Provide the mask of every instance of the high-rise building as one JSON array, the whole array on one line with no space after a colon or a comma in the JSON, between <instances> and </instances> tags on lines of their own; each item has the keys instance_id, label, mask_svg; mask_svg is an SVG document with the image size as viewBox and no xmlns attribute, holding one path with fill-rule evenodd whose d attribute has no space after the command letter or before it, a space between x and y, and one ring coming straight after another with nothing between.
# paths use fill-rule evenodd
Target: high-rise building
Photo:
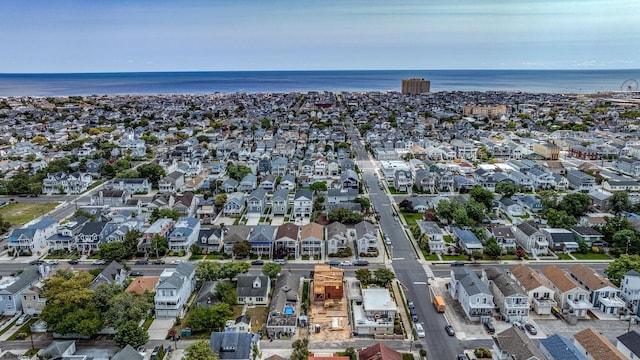
<instances>
[{"instance_id":1,"label":"high-rise building","mask_svg":"<svg viewBox=\"0 0 640 360\"><path fill-rule=\"evenodd\" d=\"M425 93L430 91L430 81L419 78L412 78L408 79L402 79L402 94L418 94Z\"/></svg>"}]
</instances>

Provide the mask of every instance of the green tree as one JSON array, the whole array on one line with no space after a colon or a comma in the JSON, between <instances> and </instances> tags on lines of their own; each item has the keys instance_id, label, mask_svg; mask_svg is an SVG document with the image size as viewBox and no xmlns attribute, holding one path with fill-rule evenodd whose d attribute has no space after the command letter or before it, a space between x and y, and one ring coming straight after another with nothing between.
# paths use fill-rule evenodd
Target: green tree
<instances>
[{"instance_id":1,"label":"green tree","mask_svg":"<svg viewBox=\"0 0 640 360\"><path fill-rule=\"evenodd\" d=\"M223 331L225 324L225 322L233 316L233 311L229 304L225 302L219 302L209 307L197 306L190 311L186 321L187 324L193 331L198 332L205 330L212 331Z\"/></svg>"},{"instance_id":2,"label":"green tree","mask_svg":"<svg viewBox=\"0 0 640 360\"><path fill-rule=\"evenodd\" d=\"M159 181L166 175L163 167L157 164L150 163L148 164L143 164L137 167L137 173L140 178L147 178L153 187L157 187Z\"/></svg>"},{"instance_id":3,"label":"green tree","mask_svg":"<svg viewBox=\"0 0 640 360\"><path fill-rule=\"evenodd\" d=\"M245 165L240 165L231 164L227 166L227 174L232 178L238 181L242 180L245 176L251 173L251 169Z\"/></svg>"},{"instance_id":4,"label":"green tree","mask_svg":"<svg viewBox=\"0 0 640 360\"><path fill-rule=\"evenodd\" d=\"M238 275L243 273L247 273L251 265L247 262L240 262L236 261L234 262L229 262L221 264L220 275L220 279L227 279L230 281Z\"/></svg>"},{"instance_id":5,"label":"green tree","mask_svg":"<svg viewBox=\"0 0 640 360\"><path fill-rule=\"evenodd\" d=\"M615 214L619 214L621 212L629 212L634 207L629 199L628 193L624 191L615 191L612 195L608 200L609 207Z\"/></svg>"},{"instance_id":6,"label":"green tree","mask_svg":"<svg viewBox=\"0 0 640 360\"><path fill-rule=\"evenodd\" d=\"M330 211L327 216L329 221L334 222L339 222L345 224L355 224L361 222L363 219L362 215L356 212L340 207L342 208L337 208Z\"/></svg>"},{"instance_id":7,"label":"green tree","mask_svg":"<svg viewBox=\"0 0 640 360\"><path fill-rule=\"evenodd\" d=\"M138 249L138 245L142 236L142 232L136 229L132 229L127 232L122 242L123 242L125 248L127 253L125 258L129 258L136 254Z\"/></svg>"},{"instance_id":8,"label":"green tree","mask_svg":"<svg viewBox=\"0 0 640 360\"><path fill-rule=\"evenodd\" d=\"M277 277L281 270L281 265L278 264L273 262L269 262L264 265L262 269L262 273L267 276L273 281L274 281L278 278Z\"/></svg>"},{"instance_id":9,"label":"green tree","mask_svg":"<svg viewBox=\"0 0 640 360\"><path fill-rule=\"evenodd\" d=\"M632 254L636 255L640 254L640 241L638 236L638 232L634 230L625 229L617 232L613 235L613 240L611 245L614 250L619 253Z\"/></svg>"},{"instance_id":10,"label":"green tree","mask_svg":"<svg viewBox=\"0 0 640 360\"><path fill-rule=\"evenodd\" d=\"M196 264L196 271L195 275L198 282L201 283L205 281L216 281L220 279L221 267L221 263L216 261L210 261L204 260L206 261L201 261Z\"/></svg>"},{"instance_id":11,"label":"green tree","mask_svg":"<svg viewBox=\"0 0 640 360\"><path fill-rule=\"evenodd\" d=\"M143 319L153 307L153 298L149 296L139 296L135 293L122 291L111 298L108 303L108 310L104 313L105 325L117 328L121 327L126 321L134 321L137 323Z\"/></svg>"},{"instance_id":12,"label":"green tree","mask_svg":"<svg viewBox=\"0 0 640 360\"><path fill-rule=\"evenodd\" d=\"M452 221L460 226L472 226L476 223L467 215L467 213L463 207L458 207L454 212Z\"/></svg>"},{"instance_id":13,"label":"green tree","mask_svg":"<svg viewBox=\"0 0 640 360\"><path fill-rule=\"evenodd\" d=\"M309 356L308 345L309 341L307 337L303 339L299 339L293 342L292 345L293 351L290 357L290 360L307 360Z\"/></svg>"},{"instance_id":14,"label":"green tree","mask_svg":"<svg viewBox=\"0 0 640 360\"><path fill-rule=\"evenodd\" d=\"M476 201L484 205L487 209L491 209L493 204L492 205L493 199L493 193L479 185L474 185L472 189L469 192L470 197Z\"/></svg>"},{"instance_id":15,"label":"green tree","mask_svg":"<svg viewBox=\"0 0 640 360\"><path fill-rule=\"evenodd\" d=\"M588 210L592 203L590 198L587 194L581 193L573 193L565 196L560 202L558 206L560 210L564 210L568 214L572 216L577 217L581 216Z\"/></svg>"},{"instance_id":16,"label":"green tree","mask_svg":"<svg viewBox=\"0 0 640 360\"><path fill-rule=\"evenodd\" d=\"M368 269L367 268L364 268L356 270L355 275L356 279L360 281L360 283L364 286L373 283L373 276L372 272Z\"/></svg>"},{"instance_id":17,"label":"green tree","mask_svg":"<svg viewBox=\"0 0 640 360\"><path fill-rule=\"evenodd\" d=\"M354 203L360 203L363 211L366 212L371 208L371 203L369 199L364 197L359 197L354 200Z\"/></svg>"},{"instance_id":18,"label":"green tree","mask_svg":"<svg viewBox=\"0 0 640 360\"><path fill-rule=\"evenodd\" d=\"M152 212L149 218L149 222L153 223L159 219L162 218L168 218L172 219L177 222L180 217L180 212L176 209L159 209L155 208Z\"/></svg>"},{"instance_id":19,"label":"green tree","mask_svg":"<svg viewBox=\"0 0 640 360\"><path fill-rule=\"evenodd\" d=\"M634 230L634 228L630 222L626 218L622 217L605 217L606 222L604 226L598 228L597 230L601 232L604 236L604 240L610 243L613 241L613 235L619 231L624 230Z\"/></svg>"},{"instance_id":20,"label":"green tree","mask_svg":"<svg viewBox=\"0 0 640 360\"><path fill-rule=\"evenodd\" d=\"M222 193L217 195L216 194L214 201L214 205L218 208L222 207L227 201L227 195L226 193Z\"/></svg>"},{"instance_id":21,"label":"green tree","mask_svg":"<svg viewBox=\"0 0 640 360\"><path fill-rule=\"evenodd\" d=\"M379 268L374 271L374 276L376 284L383 287L387 287L395 277L395 275L392 270L385 268Z\"/></svg>"},{"instance_id":22,"label":"green tree","mask_svg":"<svg viewBox=\"0 0 640 360\"><path fill-rule=\"evenodd\" d=\"M109 310L110 305L110 301L119 294L123 292L124 290L123 286L119 284L115 283L105 284L107 283L99 283L95 288L92 295L92 301L95 307L103 314Z\"/></svg>"},{"instance_id":23,"label":"green tree","mask_svg":"<svg viewBox=\"0 0 640 360\"><path fill-rule=\"evenodd\" d=\"M98 251L98 256L102 259L109 261L115 260L119 260L127 258L129 253L126 248L126 246L123 242L117 241L109 243L103 243L99 244Z\"/></svg>"},{"instance_id":24,"label":"green tree","mask_svg":"<svg viewBox=\"0 0 640 360\"><path fill-rule=\"evenodd\" d=\"M167 238L158 234L156 234L151 238L150 245L150 251L156 255L156 258L159 258L161 254L164 255L168 250L169 243Z\"/></svg>"},{"instance_id":25,"label":"green tree","mask_svg":"<svg viewBox=\"0 0 640 360\"><path fill-rule=\"evenodd\" d=\"M624 274L630 270L634 270L640 272L640 255L630 255L622 254L622 255L609 264L608 268L604 271L606 276L611 282L617 286L619 286L624 276Z\"/></svg>"},{"instance_id":26,"label":"green tree","mask_svg":"<svg viewBox=\"0 0 640 360\"><path fill-rule=\"evenodd\" d=\"M567 213L564 209L559 211L554 209L549 209L547 212L547 225L550 227L559 228L563 228L568 229L578 223L576 218Z\"/></svg>"},{"instance_id":27,"label":"green tree","mask_svg":"<svg viewBox=\"0 0 640 360\"><path fill-rule=\"evenodd\" d=\"M316 193L317 192L322 192L327 191L327 185L325 181L317 181L311 184L310 184L309 188L312 192Z\"/></svg>"},{"instance_id":28,"label":"green tree","mask_svg":"<svg viewBox=\"0 0 640 360\"><path fill-rule=\"evenodd\" d=\"M498 183L495 188L495 192L502 195L506 197L510 197L514 195L519 190L517 185L511 182L507 181L503 181Z\"/></svg>"},{"instance_id":29,"label":"green tree","mask_svg":"<svg viewBox=\"0 0 640 360\"><path fill-rule=\"evenodd\" d=\"M219 356L209 347L209 343L204 340L200 340L189 345L185 350L185 352L182 358L184 360L219 360Z\"/></svg>"},{"instance_id":30,"label":"green tree","mask_svg":"<svg viewBox=\"0 0 640 360\"><path fill-rule=\"evenodd\" d=\"M251 245L248 240L243 240L243 241L235 243L232 248L232 252L235 258L240 259L246 258L249 254L251 250Z\"/></svg>"},{"instance_id":31,"label":"green tree","mask_svg":"<svg viewBox=\"0 0 640 360\"><path fill-rule=\"evenodd\" d=\"M499 257L502 253L502 249L498 243L497 242L496 238L492 236L484 242L484 253L491 257L495 258Z\"/></svg>"},{"instance_id":32,"label":"green tree","mask_svg":"<svg viewBox=\"0 0 640 360\"><path fill-rule=\"evenodd\" d=\"M126 345L130 345L135 348L145 344L149 340L149 336L146 330L138 326L137 322L132 320L127 320L122 325L117 328L116 333L114 337L114 341L123 349Z\"/></svg>"},{"instance_id":33,"label":"green tree","mask_svg":"<svg viewBox=\"0 0 640 360\"><path fill-rule=\"evenodd\" d=\"M485 217L484 212L485 214L485 208L483 204L479 203L472 199L468 199L470 200L464 205L464 209L468 217L477 223L481 221Z\"/></svg>"},{"instance_id":34,"label":"green tree","mask_svg":"<svg viewBox=\"0 0 640 360\"><path fill-rule=\"evenodd\" d=\"M462 207L460 203L456 201L450 201L442 199L438 203L436 207L436 213L439 218L448 222L450 222L453 220L453 216L456 210Z\"/></svg>"},{"instance_id":35,"label":"green tree","mask_svg":"<svg viewBox=\"0 0 640 360\"><path fill-rule=\"evenodd\" d=\"M47 298L47 302L44 307L40 318L46 322L48 330L62 334L76 334L80 336L92 336L103 327L103 320L100 312L93 304L93 291L88 288L94 278L89 273L83 272L73 273L69 271L59 271L56 275L46 280L44 286L43 297Z\"/></svg>"},{"instance_id":36,"label":"green tree","mask_svg":"<svg viewBox=\"0 0 640 360\"><path fill-rule=\"evenodd\" d=\"M120 173L130 169L131 168L131 164L129 160L123 159L122 158L113 162L112 165L116 173Z\"/></svg>"},{"instance_id":37,"label":"green tree","mask_svg":"<svg viewBox=\"0 0 640 360\"><path fill-rule=\"evenodd\" d=\"M231 306L235 305L237 300L237 294L235 286L231 282L221 281L216 284L214 291L217 297L218 297L225 303Z\"/></svg>"}]
</instances>

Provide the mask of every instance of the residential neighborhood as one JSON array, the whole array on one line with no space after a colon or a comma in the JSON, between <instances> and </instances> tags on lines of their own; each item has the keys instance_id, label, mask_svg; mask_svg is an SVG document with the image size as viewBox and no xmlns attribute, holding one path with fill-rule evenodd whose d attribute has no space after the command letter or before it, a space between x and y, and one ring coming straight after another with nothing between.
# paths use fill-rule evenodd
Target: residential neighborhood
<instances>
[{"instance_id":1,"label":"residential neighborhood","mask_svg":"<svg viewBox=\"0 0 640 360\"><path fill-rule=\"evenodd\" d=\"M0 223L6 224L0 247L0 340L14 356L144 359L179 358L188 346L202 343L222 359L311 358L344 356L376 358L541 359L631 359L640 357L637 346L640 287L640 102L622 93L585 95L537 94L514 92L447 92L410 95L393 92L310 92L300 93L30 97L0 97ZM86 340L99 338L95 348L103 357L88 355Z\"/></svg>"}]
</instances>

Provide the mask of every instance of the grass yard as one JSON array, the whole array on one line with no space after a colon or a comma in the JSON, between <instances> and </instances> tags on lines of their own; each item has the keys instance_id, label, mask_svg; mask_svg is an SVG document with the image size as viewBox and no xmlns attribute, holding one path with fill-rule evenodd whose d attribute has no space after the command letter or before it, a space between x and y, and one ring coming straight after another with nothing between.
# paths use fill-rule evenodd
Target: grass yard
<instances>
[{"instance_id":1,"label":"grass yard","mask_svg":"<svg viewBox=\"0 0 640 360\"><path fill-rule=\"evenodd\" d=\"M568 254L560 253L556 253L556 255L559 259L564 260L573 260Z\"/></svg>"},{"instance_id":2,"label":"grass yard","mask_svg":"<svg viewBox=\"0 0 640 360\"><path fill-rule=\"evenodd\" d=\"M591 252L583 254L577 253L572 253L572 254L576 259L581 260L610 260L612 259L608 254L604 253L594 253Z\"/></svg>"},{"instance_id":3,"label":"grass yard","mask_svg":"<svg viewBox=\"0 0 640 360\"><path fill-rule=\"evenodd\" d=\"M20 226L38 217L43 216L54 209L59 203L55 202L56 203L12 203L0 208L0 215L14 226Z\"/></svg>"},{"instance_id":4,"label":"grass yard","mask_svg":"<svg viewBox=\"0 0 640 360\"><path fill-rule=\"evenodd\" d=\"M422 253L426 261L439 261L437 254L427 254L426 250L422 249Z\"/></svg>"},{"instance_id":5,"label":"grass yard","mask_svg":"<svg viewBox=\"0 0 640 360\"><path fill-rule=\"evenodd\" d=\"M416 221L423 220L423 214L419 212L415 213L412 213L401 210L401 213L404 218L406 223L410 226L416 225Z\"/></svg>"},{"instance_id":6,"label":"grass yard","mask_svg":"<svg viewBox=\"0 0 640 360\"><path fill-rule=\"evenodd\" d=\"M263 329L266 324L267 316L267 307L248 307L245 314L251 318L251 330L255 333ZM240 316L242 311L243 305L237 305L233 307L234 315L234 319Z\"/></svg>"},{"instance_id":7,"label":"grass yard","mask_svg":"<svg viewBox=\"0 0 640 360\"><path fill-rule=\"evenodd\" d=\"M468 259L469 258L465 255L442 255L443 262L444 261L467 261Z\"/></svg>"}]
</instances>

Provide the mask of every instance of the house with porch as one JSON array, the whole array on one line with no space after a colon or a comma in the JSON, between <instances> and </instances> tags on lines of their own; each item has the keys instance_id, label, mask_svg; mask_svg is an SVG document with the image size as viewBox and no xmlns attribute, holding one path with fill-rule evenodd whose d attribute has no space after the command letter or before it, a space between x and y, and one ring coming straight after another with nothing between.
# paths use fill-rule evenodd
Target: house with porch
<instances>
[{"instance_id":1,"label":"house with porch","mask_svg":"<svg viewBox=\"0 0 640 360\"><path fill-rule=\"evenodd\" d=\"M557 306L557 303L554 299L554 291L540 275L533 269L527 265L519 264L509 268L509 274L525 291L528 298L528 301L534 311L539 315L550 315L553 307Z\"/></svg>"},{"instance_id":2,"label":"house with porch","mask_svg":"<svg viewBox=\"0 0 640 360\"><path fill-rule=\"evenodd\" d=\"M330 257L332 253L335 254L344 252L348 246L349 239L349 235L346 226L343 224L338 222L334 222L326 226L327 232L327 253Z\"/></svg>"},{"instance_id":3,"label":"house with porch","mask_svg":"<svg viewBox=\"0 0 640 360\"><path fill-rule=\"evenodd\" d=\"M621 282L620 289L620 296L626 303L627 308L632 312L637 314L639 309L638 305L640 302L640 273L634 270L630 270L625 273Z\"/></svg>"},{"instance_id":4,"label":"house with porch","mask_svg":"<svg viewBox=\"0 0 640 360\"><path fill-rule=\"evenodd\" d=\"M24 253L39 254L48 244L47 239L56 234L59 223L58 220L48 217L44 217L30 222L26 224L21 228L13 229L7 240L7 245L12 254Z\"/></svg>"},{"instance_id":5,"label":"house with porch","mask_svg":"<svg viewBox=\"0 0 640 360\"><path fill-rule=\"evenodd\" d=\"M111 222L95 221L97 222L89 221L91 222L86 222L76 237L76 250L81 254L89 254L97 251L101 243L107 242L106 238L117 228L117 224Z\"/></svg>"},{"instance_id":6,"label":"house with porch","mask_svg":"<svg viewBox=\"0 0 640 360\"><path fill-rule=\"evenodd\" d=\"M365 221L361 221L355 225L355 236L357 247L357 253L361 256L378 256L378 240L377 231L375 227L370 223Z\"/></svg>"},{"instance_id":7,"label":"house with porch","mask_svg":"<svg viewBox=\"0 0 640 360\"><path fill-rule=\"evenodd\" d=\"M12 316L18 314L22 309L22 294L41 279L42 275L38 266L29 266L21 273L15 276L4 276L0 285L0 314L7 316Z\"/></svg>"},{"instance_id":8,"label":"house with porch","mask_svg":"<svg viewBox=\"0 0 640 360\"><path fill-rule=\"evenodd\" d=\"M273 216L284 216L288 214L289 202L289 190L281 188L274 192L271 198L271 210Z\"/></svg>"},{"instance_id":9,"label":"house with porch","mask_svg":"<svg viewBox=\"0 0 640 360\"><path fill-rule=\"evenodd\" d=\"M184 316L185 306L195 287L195 274L196 264L185 262L179 264L174 268L165 268L161 274L155 289L154 303L155 309L156 318L174 318Z\"/></svg>"},{"instance_id":10,"label":"house with porch","mask_svg":"<svg viewBox=\"0 0 640 360\"><path fill-rule=\"evenodd\" d=\"M451 226L450 229L452 234L455 239L459 242L460 246L465 254L471 254L475 251L482 253L484 248L480 241L472 231L466 230L461 229L455 226Z\"/></svg>"},{"instance_id":11,"label":"house with porch","mask_svg":"<svg viewBox=\"0 0 640 360\"><path fill-rule=\"evenodd\" d=\"M244 212L245 208L245 197L244 193L240 192L234 192L227 195L227 199L223 207L223 216L239 216Z\"/></svg>"},{"instance_id":12,"label":"house with porch","mask_svg":"<svg viewBox=\"0 0 640 360\"><path fill-rule=\"evenodd\" d=\"M174 193L181 189L185 182L184 177L184 173L178 171L174 171L167 175L163 178L159 180L158 184L159 188L159 192L163 193L164 192Z\"/></svg>"},{"instance_id":13,"label":"house with porch","mask_svg":"<svg viewBox=\"0 0 640 360\"><path fill-rule=\"evenodd\" d=\"M420 230L421 237L426 237L428 243L429 249L432 253L441 254L445 251L445 247L444 234L442 230L435 222L429 222L419 220L415 222Z\"/></svg>"},{"instance_id":14,"label":"house with porch","mask_svg":"<svg viewBox=\"0 0 640 360\"><path fill-rule=\"evenodd\" d=\"M498 308L502 319L508 322L517 322L524 323L528 321L530 305L526 292L505 270L495 267L489 267L482 270L482 281L486 284L493 295L494 302Z\"/></svg>"},{"instance_id":15,"label":"house with porch","mask_svg":"<svg viewBox=\"0 0 640 360\"><path fill-rule=\"evenodd\" d=\"M325 255L324 227L316 222L312 222L302 226L300 229L300 256L312 256L316 259L324 259Z\"/></svg>"},{"instance_id":16,"label":"house with porch","mask_svg":"<svg viewBox=\"0 0 640 360\"><path fill-rule=\"evenodd\" d=\"M449 285L449 292L453 299L458 300L469 321L491 322L494 308L493 296L485 284L478 277L473 270L467 267L456 267L451 270L451 279Z\"/></svg>"},{"instance_id":17,"label":"house with porch","mask_svg":"<svg viewBox=\"0 0 640 360\"><path fill-rule=\"evenodd\" d=\"M259 215L264 213L266 207L267 191L261 188L257 188L251 192L247 198L247 214L257 214Z\"/></svg>"},{"instance_id":18,"label":"house with porch","mask_svg":"<svg viewBox=\"0 0 640 360\"><path fill-rule=\"evenodd\" d=\"M555 265L548 265L540 270L541 276L554 291L554 298L563 312L572 314L579 319L584 319L588 318L588 310L592 309L592 304L588 301L589 297L589 293L585 290L562 269Z\"/></svg>"},{"instance_id":19,"label":"house with porch","mask_svg":"<svg viewBox=\"0 0 640 360\"><path fill-rule=\"evenodd\" d=\"M620 297L621 292L619 288L612 284L609 280L597 273L591 268L582 264L575 264L568 268L571 278L580 284L583 288L589 292L589 302L596 308L606 314L617 315L621 310L625 308L625 303Z\"/></svg>"},{"instance_id":20,"label":"house with porch","mask_svg":"<svg viewBox=\"0 0 640 360\"><path fill-rule=\"evenodd\" d=\"M179 221L175 223L172 230L167 236L169 243L169 250L176 252L182 251L187 252L192 244L197 243L197 241L201 225L199 219L188 217L179 219Z\"/></svg>"},{"instance_id":21,"label":"house with porch","mask_svg":"<svg viewBox=\"0 0 640 360\"><path fill-rule=\"evenodd\" d=\"M233 255L233 248L235 244L240 243L244 241L248 241L249 237L253 231L253 227L249 226L241 225L232 225L230 226L225 226L224 239L223 245L224 253L228 255Z\"/></svg>"},{"instance_id":22,"label":"house with porch","mask_svg":"<svg viewBox=\"0 0 640 360\"><path fill-rule=\"evenodd\" d=\"M248 238L248 240L251 246L251 254L255 255L259 257L266 256L270 256L273 252L273 246L275 238L275 234L278 227L269 225L258 225L254 226L252 231Z\"/></svg>"},{"instance_id":23,"label":"house with porch","mask_svg":"<svg viewBox=\"0 0 640 360\"><path fill-rule=\"evenodd\" d=\"M549 243L544 234L533 226L525 222L524 222L512 228L517 242L526 252L535 256L544 255L548 254L548 249Z\"/></svg>"},{"instance_id":24,"label":"house with porch","mask_svg":"<svg viewBox=\"0 0 640 360\"><path fill-rule=\"evenodd\" d=\"M310 190L306 189L300 189L295 192L293 203L293 217L298 218L309 218L313 210L313 194Z\"/></svg>"},{"instance_id":25,"label":"house with porch","mask_svg":"<svg viewBox=\"0 0 640 360\"><path fill-rule=\"evenodd\" d=\"M287 258L291 257L296 258L299 252L299 243L298 239L299 227L293 223L285 223L277 227L274 245L274 258Z\"/></svg>"}]
</instances>

